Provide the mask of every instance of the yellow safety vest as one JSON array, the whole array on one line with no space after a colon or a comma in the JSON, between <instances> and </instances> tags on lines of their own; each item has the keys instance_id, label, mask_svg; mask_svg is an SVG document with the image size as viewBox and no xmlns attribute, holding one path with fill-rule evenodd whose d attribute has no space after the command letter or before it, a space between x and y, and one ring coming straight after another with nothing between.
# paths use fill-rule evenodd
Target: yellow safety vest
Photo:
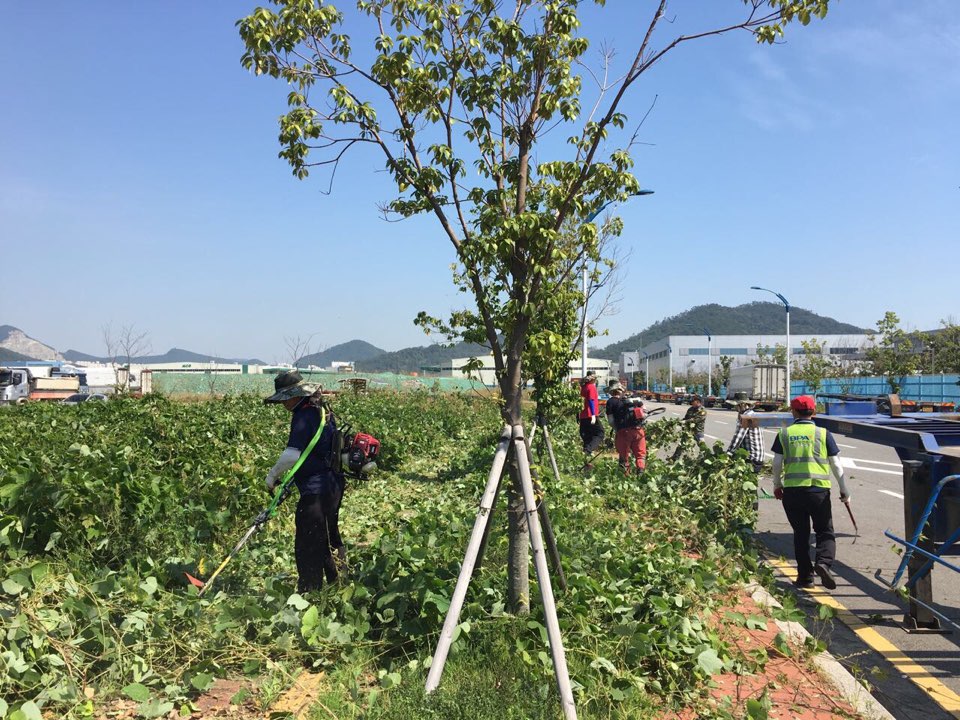
<instances>
[{"instance_id":1,"label":"yellow safety vest","mask_svg":"<svg viewBox=\"0 0 960 720\"><path fill-rule=\"evenodd\" d=\"M778 431L784 455L783 484L785 488L796 487L808 487L831 488L831 471L827 453L826 430L811 423L795 423Z\"/></svg>"}]
</instances>

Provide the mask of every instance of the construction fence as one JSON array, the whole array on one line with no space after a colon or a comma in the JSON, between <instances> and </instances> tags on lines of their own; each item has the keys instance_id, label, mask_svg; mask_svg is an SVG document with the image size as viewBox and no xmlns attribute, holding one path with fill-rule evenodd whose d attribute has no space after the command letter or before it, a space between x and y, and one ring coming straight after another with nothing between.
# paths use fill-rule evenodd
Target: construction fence
<instances>
[{"instance_id":1,"label":"construction fence","mask_svg":"<svg viewBox=\"0 0 960 720\"><path fill-rule=\"evenodd\" d=\"M903 380L900 396L904 400L943 402L952 402L960 406L960 375L952 374L910 376ZM817 394L846 394L870 396L888 395L891 391L885 376L869 376L867 377L832 378L822 380ZM793 380L791 384L792 395L812 394L812 387L804 381Z\"/></svg>"},{"instance_id":2,"label":"construction fence","mask_svg":"<svg viewBox=\"0 0 960 720\"><path fill-rule=\"evenodd\" d=\"M153 390L168 396L199 395L229 395L250 394L268 396L274 392L274 374L187 373L165 372L153 374ZM301 370L301 374L308 382L322 386L327 391L351 390L351 381L366 380L367 389L388 389L400 391L406 390L435 389L446 392L460 392L476 390L488 391L482 383L460 378L446 378L400 375L391 373L350 374Z\"/></svg>"}]
</instances>

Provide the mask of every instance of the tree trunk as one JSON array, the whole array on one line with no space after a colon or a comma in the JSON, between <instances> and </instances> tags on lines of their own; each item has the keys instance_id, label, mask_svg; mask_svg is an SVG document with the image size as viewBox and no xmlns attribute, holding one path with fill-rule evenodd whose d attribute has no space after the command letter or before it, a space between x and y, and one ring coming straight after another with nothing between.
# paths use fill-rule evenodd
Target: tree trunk
<instances>
[{"instance_id":1,"label":"tree trunk","mask_svg":"<svg viewBox=\"0 0 960 720\"><path fill-rule=\"evenodd\" d=\"M524 615L529 613L529 595L530 591L529 574L529 533L520 477L515 454L511 453L508 466L510 481L507 498L508 502L509 543L508 552L508 610L516 615Z\"/></svg>"}]
</instances>

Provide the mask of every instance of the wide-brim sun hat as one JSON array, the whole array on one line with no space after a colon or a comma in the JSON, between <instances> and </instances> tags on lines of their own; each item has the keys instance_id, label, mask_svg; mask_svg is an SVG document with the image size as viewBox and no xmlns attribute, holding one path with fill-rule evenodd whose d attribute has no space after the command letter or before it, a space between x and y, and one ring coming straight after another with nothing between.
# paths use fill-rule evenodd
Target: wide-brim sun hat
<instances>
[{"instance_id":1,"label":"wide-brim sun hat","mask_svg":"<svg viewBox=\"0 0 960 720\"><path fill-rule=\"evenodd\" d=\"M612 380L606 387L606 392L611 393L615 391L622 391L623 389L621 383L617 380Z\"/></svg>"},{"instance_id":2,"label":"wide-brim sun hat","mask_svg":"<svg viewBox=\"0 0 960 720\"><path fill-rule=\"evenodd\" d=\"M274 394L264 399L264 404L282 403L289 399L299 397L308 397L314 394L318 390L316 386L306 382L297 369L280 373L276 376L274 382L275 390Z\"/></svg>"}]
</instances>

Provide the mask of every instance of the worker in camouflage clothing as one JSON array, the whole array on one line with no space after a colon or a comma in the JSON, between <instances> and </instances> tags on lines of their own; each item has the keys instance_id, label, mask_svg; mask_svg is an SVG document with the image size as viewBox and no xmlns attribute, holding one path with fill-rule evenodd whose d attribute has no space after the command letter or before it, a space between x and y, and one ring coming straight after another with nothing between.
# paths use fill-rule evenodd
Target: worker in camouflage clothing
<instances>
[{"instance_id":1,"label":"worker in camouflage clothing","mask_svg":"<svg viewBox=\"0 0 960 720\"><path fill-rule=\"evenodd\" d=\"M706 410L703 406L701 397L695 394L691 400L691 405L683 418L683 422L689 424L696 442L702 442L704 438L706 415Z\"/></svg>"}]
</instances>

